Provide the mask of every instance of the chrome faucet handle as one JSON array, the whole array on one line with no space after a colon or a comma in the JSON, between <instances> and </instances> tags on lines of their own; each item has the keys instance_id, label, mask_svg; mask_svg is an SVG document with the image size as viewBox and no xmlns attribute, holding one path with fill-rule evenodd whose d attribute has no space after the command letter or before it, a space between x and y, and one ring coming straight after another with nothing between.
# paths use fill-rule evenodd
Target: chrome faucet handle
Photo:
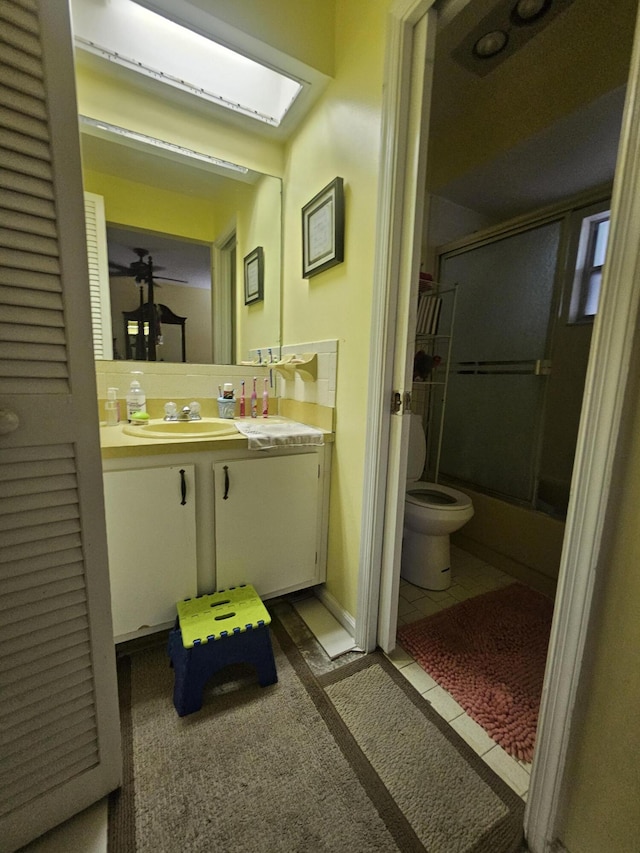
<instances>
[{"instance_id":1,"label":"chrome faucet handle","mask_svg":"<svg viewBox=\"0 0 640 853\"><path fill-rule=\"evenodd\" d=\"M172 421L177 419L177 406L175 402L167 402L164 406L165 413L164 418L165 421Z\"/></svg>"}]
</instances>

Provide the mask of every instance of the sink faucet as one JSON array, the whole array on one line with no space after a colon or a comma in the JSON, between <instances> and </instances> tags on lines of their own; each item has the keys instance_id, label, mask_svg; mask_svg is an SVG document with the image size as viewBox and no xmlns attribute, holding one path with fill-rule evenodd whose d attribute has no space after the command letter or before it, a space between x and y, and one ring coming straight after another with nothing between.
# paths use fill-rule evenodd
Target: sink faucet
<instances>
[{"instance_id":1,"label":"sink faucet","mask_svg":"<svg viewBox=\"0 0 640 853\"><path fill-rule=\"evenodd\" d=\"M200 404L194 401L186 405L178 412L176 404L172 402L165 404L165 412L164 421L178 421L183 422L201 420L200 409Z\"/></svg>"}]
</instances>

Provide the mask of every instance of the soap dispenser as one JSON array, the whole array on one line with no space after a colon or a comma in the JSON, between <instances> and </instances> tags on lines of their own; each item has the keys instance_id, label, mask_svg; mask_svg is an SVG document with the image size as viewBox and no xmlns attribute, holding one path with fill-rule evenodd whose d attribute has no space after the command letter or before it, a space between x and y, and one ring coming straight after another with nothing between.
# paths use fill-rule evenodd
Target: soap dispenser
<instances>
[{"instance_id":1,"label":"soap dispenser","mask_svg":"<svg viewBox=\"0 0 640 853\"><path fill-rule=\"evenodd\" d=\"M108 388L107 399L105 406L106 420L106 424L110 426L118 425L120 418L119 403L117 399L117 393L118 389L113 387Z\"/></svg>"},{"instance_id":2,"label":"soap dispenser","mask_svg":"<svg viewBox=\"0 0 640 853\"><path fill-rule=\"evenodd\" d=\"M146 396L140 385L140 383L135 377L131 382L129 391L126 397L127 413L127 420L131 422L133 414L137 412L146 412Z\"/></svg>"}]
</instances>

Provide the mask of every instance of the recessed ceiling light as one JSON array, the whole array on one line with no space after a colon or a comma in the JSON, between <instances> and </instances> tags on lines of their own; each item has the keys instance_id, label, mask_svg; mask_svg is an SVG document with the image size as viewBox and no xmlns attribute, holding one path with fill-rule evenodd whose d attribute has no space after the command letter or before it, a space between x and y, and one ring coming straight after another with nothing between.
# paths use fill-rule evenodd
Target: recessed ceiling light
<instances>
[{"instance_id":1,"label":"recessed ceiling light","mask_svg":"<svg viewBox=\"0 0 640 853\"><path fill-rule=\"evenodd\" d=\"M473 49L476 56L483 59L492 57L501 52L506 47L508 40L508 34L502 30L495 30L485 34L478 39L475 44Z\"/></svg>"},{"instance_id":2,"label":"recessed ceiling light","mask_svg":"<svg viewBox=\"0 0 640 853\"><path fill-rule=\"evenodd\" d=\"M518 0L512 10L512 19L514 23L523 24L533 23L545 14L551 5L551 0Z\"/></svg>"}]
</instances>

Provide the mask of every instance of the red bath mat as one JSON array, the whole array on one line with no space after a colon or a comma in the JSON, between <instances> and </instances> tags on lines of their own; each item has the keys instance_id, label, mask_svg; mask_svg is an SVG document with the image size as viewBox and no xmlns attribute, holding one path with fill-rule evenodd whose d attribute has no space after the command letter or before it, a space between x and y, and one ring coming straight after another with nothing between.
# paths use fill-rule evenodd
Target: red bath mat
<instances>
[{"instance_id":1,"label":"red bath mat","mask_svg":"<svg viewBox=\"0 0 640 853\"><path fill-rule=\"evenodd\" d=\"M532 758L553 609L553 602L545 596L517 583L464 601L438 613L399 628L398 641L437 682L448 691L473 719L485 729L490 736L514 757L529 762Z\"/></svg>"}]
</instances>

